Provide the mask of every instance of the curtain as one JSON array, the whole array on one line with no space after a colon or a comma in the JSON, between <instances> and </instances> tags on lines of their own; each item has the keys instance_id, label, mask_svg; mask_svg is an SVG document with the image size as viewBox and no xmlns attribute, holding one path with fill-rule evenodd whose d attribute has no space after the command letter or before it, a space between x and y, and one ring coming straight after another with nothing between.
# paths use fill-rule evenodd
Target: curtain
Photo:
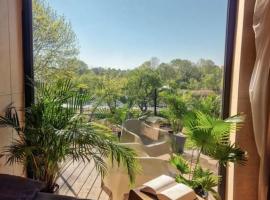
<instances>
[{"instance_id":1,"label":"curtain","mask_svg":"<svg viewBox=\"0 0 270 200\"><path fill-rule=\"evenodd\" d=\"M253 73L251 79L249 90L250 97L254 131L255 141L259 156L260 157L259 181L258 186L258 200L267 200L267 196L269 183L269 175L270 167L269 163L270 147L269 113L270 95L270 80L269 74L270 68L270 0L256 0L255 8L254 13L253 26L255 34L256 55L256 59Z\"/></svg>"}]
</instances>

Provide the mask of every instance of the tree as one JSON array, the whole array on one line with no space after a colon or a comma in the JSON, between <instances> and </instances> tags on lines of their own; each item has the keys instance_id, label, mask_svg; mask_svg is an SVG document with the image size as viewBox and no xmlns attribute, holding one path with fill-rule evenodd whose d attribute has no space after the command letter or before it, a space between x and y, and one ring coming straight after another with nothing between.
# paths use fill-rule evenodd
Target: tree
<instances>
[{"instance_id":1,"label":"tree","mask_svg":"<svg viewBox=\"0 0 270 200\"><path fill-rule=\"evenodd\" d=\"M64 16L58 15L48 4L41 0L33 0L33 48L34 60L35 80L44 80L49 79L50 75L54 73L54 69L62 68L67 66L70 59L74 59L79 53L76 36L71 26L70 22L67 21Z\"/></svg>"},{"instance_id":2,"label":"tree","mask_svg":"<svg viewBox=\"0 0 270 200\"><path fill-rule=\"evenodd\" d=\"M223 72L221 68L214 63L214 62L210 60L200 59L197 64L201 74L201 88L206 89L211 89L218 93L221 91L222 81L222 76Z\"/></svg>"},{"instance_id":3,"label":"tree","mask_svg":"<svg viewBox=\"0 0 270 200\"><path fill-rule=\"evenodd\" d=\"M47 81L53 81L63 79L70 79L74 82L78 81L83 74L88 74L91 72L88 68L87 64L82 61L77 59L78 58L74 58L72 59L68 59L66 62L65 66L60 66L56 68L54 67L47 67L43 69L45 74L46 75L42 75L43 79ZM38 79L36 80L41 81L43 81L40 79L41 77Z\"/></svg>"},{"instance_id":4,"label":"tree","mask_svg":"<svg viewBox=\"0 0 270 200\"><path fill-rule=\"evenodd\" d=\"M171 65L175 68L177 76L176 82L177 82L181 89L187 89L191 79L199 80L200 78L200 73L198 69L195 64L188 60L176 59L175 59L171 61Z\"/></svg>"},{"instance_id":5,"label":"tree","mask_svg":"<svg viewBox=\"0 0 270 200\"><path fill-rule=\"evenodd\" d=\"M115 113L119 102L121 97L123 96L123 88L125 84L126 80L125 78L117 77L113 77L109 74L99 77L97 86L96 90L96 94L99 96L101 96L103 100L109 108L112 114L114 114Z\"/></svg>"},{"instance_id":6,"label":"tree","mask_svg":"<svg viewBox=\"0 0 270 200\"><path fill-rule=\"evenodd\" d=\"M169 84L171 80L176 80L177 76L176 71L176 69L169 64L165 63L162 63L158 66L157 71L158 72L162 82L165 84Z\"/></svg>"},{"instance_id":7,"label":"tree","mask_svg":"<svg viewBox=\"0 0 270 200\"><path fill-rule=\"evenodd\" d=\"M80 76L87 73L91 72L91 71L88 66L85 62L75 57L76 58L68 59L66 64L68 65L61 67L58 68L61 70L66 70L66 69L70 71L71 71L78 76Z\"/></svg>"},{"instance_id":8,"label":"tree","mask_svg":"<svg viewBox=\"0 0 270 200\"><path fill-rule=\"evenodd\" d=\"M158 74L154 69L150 67L150 64L146 62L141 66L132 71L129 76L126 88L126 94L132 98L136 103L139 107L142 112L146 112L148 108L149 103L151 103L155 98L155 89L159 88L161 86L161 82Z\"/></svg>"}]
</instances>

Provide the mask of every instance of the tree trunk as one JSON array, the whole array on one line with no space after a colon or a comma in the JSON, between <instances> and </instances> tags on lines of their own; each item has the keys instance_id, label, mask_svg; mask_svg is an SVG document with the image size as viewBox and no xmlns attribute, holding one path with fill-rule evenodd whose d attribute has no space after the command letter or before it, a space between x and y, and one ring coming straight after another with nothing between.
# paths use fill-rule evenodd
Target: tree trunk
<instances>
[{"instance_id":1,"label":"tree trunk","mask_svg":"<svg viewBox=\"0 0 270 200\"><path fill-rule=\"evenodd\" d=\"M154 89L154 99L153 97L154 103L154 115L157 116L157 97L158 99L157 89Z\"/></svg>"}]
</instances>

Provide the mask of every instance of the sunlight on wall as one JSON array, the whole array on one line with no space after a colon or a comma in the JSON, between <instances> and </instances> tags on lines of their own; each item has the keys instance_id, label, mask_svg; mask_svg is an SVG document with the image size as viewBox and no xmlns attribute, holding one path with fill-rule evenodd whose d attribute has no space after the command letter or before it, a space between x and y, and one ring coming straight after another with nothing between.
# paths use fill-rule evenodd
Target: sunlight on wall
<instances>
[{"instance_id":1,"label":"sunlight on wall","mask_svg":"<svg viewBox=\"0 0 270 200\"><path fill-rule=\"evenodd\" d=\"M21 0L1 0L0 3L0 70L0 114L2 115L6 107L12 103L15 106L20 109L23 107L23 97L24 93L23 86L23 67L22 52L21 11ZM12 166L5 165L5 160L3 157L0 161L0 173L6 173L11 174L22 175L22 167L16 165ZM16 136L11 129L6 129L0 128L0 147L8 145L12 139ZM20 117L22 118L22 114Z\"/></svg>"}]
</instances>

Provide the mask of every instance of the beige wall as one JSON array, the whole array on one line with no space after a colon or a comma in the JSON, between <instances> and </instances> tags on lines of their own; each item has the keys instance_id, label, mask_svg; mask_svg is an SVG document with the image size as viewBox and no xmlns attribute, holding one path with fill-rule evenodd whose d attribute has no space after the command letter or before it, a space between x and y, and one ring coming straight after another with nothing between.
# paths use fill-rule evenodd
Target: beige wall
<instances>
[{"instance_id":1,"label":"beige wall","mask_svg":"<svg viewBox=\"0 0 270 200\"><path fill-rule=\"evenodd\" d=\"M237 25L236 32L235 51L234 55L232 88L231 105L231 115L243 112L246 116L245 124L239 132L232 135L231 140L237 144L248 152L248 161L245 166L241 166L237 165L233 166L232 165L228 168L227 197L228 200L236 200L240 199L249 200L257 200L257 192L259 160L254 140L249 97L249 84L255 60L255 49L254 34L252 26L253 20L253 13L255 0L239 0Z\"/></svg>"},{"instance_id":2,"label":"beige wall","mask_svg":"<svg viewBox=\"0 0 270 200\"><path fill-rule=\"evenodd\" d=\"M21 0L0 0L0 114L2 115L5 109L9 104L13 103L13 105L20 109L23 107L24 103L23 72L22 47L21 14ZM16 137L16 133L12 131L13 130L0 128L0 149L4 146L9 144L12 138ZM3 157L0 161L0 173L5 173L21 175L22 173L22 168L18 166L6 166Z\"/></svg>"}]
</instances>

